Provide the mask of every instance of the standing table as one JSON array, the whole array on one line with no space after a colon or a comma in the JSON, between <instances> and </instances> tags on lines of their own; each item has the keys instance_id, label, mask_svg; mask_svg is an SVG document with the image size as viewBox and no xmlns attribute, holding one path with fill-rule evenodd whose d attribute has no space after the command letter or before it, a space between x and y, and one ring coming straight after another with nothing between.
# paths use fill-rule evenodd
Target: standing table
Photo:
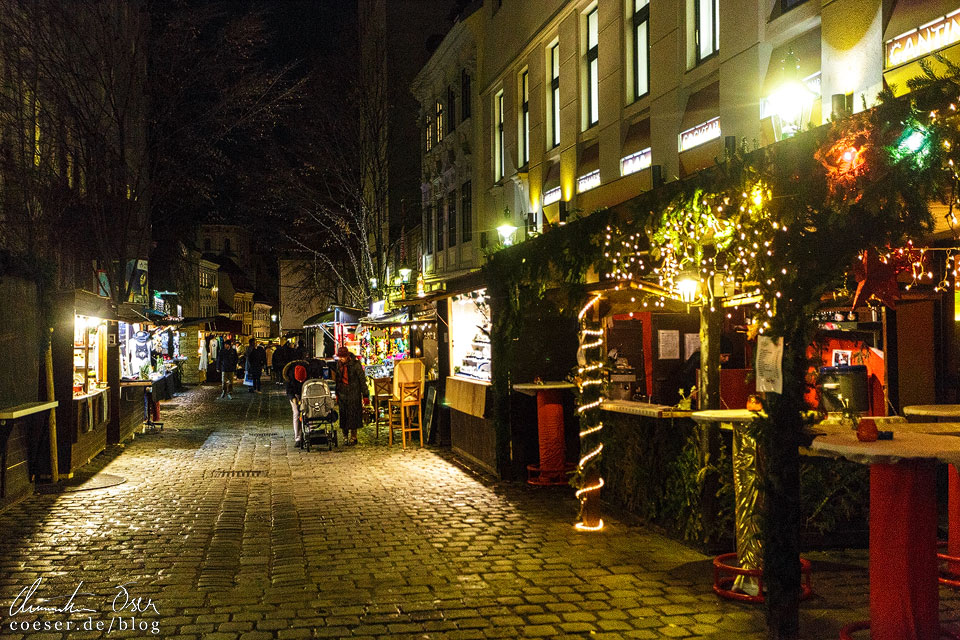
<instances>
[{"instance_id":1,"label":"standing table","mask_svg":"<svg viewBox=\"0 0 960 640\"><path fill-rule=\"evenodd\" d=\"M948 469L948 533L947 554L940 557L950 562L948 566L950 573L960 576L960 519L960 474L956 465L951 465ZM946 404L944 405L916 405L904 407L902 412L910 418L928 418L939 422L960 420L960 404ZM941 582L953 587L960 587L960 579L941 578Z\"/></svg>"},{"instance_id":2,"label":"standing table","mask_svg":"<svg viewBox=\"0 0 960 640\"><path fill-rule=\"evenodd\" d=\"M871 467L870 502L870 621L853 623L841 632L841 639L851 638L850 632L870 628L872 640L935 640L941 637L957 637L940 630L938 614L939 602L937 557L936 468L937 461L955 464L960 462L960 438L940 434L922 433L905 425L902 429L894 427L894 439L889 441L859 442L854 431L838 432L816 437L809 448L813 453L845 458Z\"/></svg>"},{"instance_id":3,"label":"standing table","mask_svg":"<svg viewBox=\"0 0 960 640\"><path fill-rule=\"evenodd\" d=\"M543 383L526 383L513 385L513 389L527 395L535 395L537 399L539 453L539 465L528 465L528 483L540 486L558 486L568 484L566 473L573 468L566 463L562 394L562 390L576 388L572 382L545 382Z\"/></svg>"},{"instance_id":4,"label":"standing table","mask_svg":"<svg viewBox=\"0 0 960 640\"><path fill-rule=\"evenodd\" d=\"M692 413L691 418L698 423L719 422L722 429L732 430L732 456L735 497L735 535L737 552L733 554L723 554L714 559L714 591L722 597L756 603L763 602L762 583L762 550L759 523L759 503L761 495L759 479L757 475L757 449L755 439L748 434L744 426L752 422L760 414L744 409L731 410L705 410ZM804 585L804 598L810 593L808 577ZM803 562L805 576L809 576L809 563ZM729 564L735 558L737 567ZM732 581L729 574L736 576Z\"/></svg>"}]
</instances>

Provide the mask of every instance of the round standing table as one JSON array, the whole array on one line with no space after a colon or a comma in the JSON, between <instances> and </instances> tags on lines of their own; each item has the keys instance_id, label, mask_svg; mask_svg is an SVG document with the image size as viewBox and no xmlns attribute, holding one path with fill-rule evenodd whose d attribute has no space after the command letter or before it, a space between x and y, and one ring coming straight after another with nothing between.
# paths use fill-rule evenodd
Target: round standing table
<instances>
[{"instance_id":1,"label":"round standing table","mask_svg":"<svg viewBox=\"0 0 960 640\"><path fill-rule=\"evenodd\" d=\"M948 568L950 573L960 577L960 561L955 560L960 557L960 474L956 465L951 465L948 470L948 532L947 553L944 559L949 561ZM928 418L939 422L960 420L960 404L946 404L944 405L916 405L904 407L902 412L910 418ZM942 577L941 582L953 587L960 587L960 580ZM960 424L957 431L960 433Z\"/></svg>"},{"instance_id":2,"label":"round standing table","mask_svg":"<svg viewBox=\"0 0 960 640\"><path fill-rule=\"evenodd\" d=\"M872 640L936 640L949 634L941 634L938 615L939 603L936 531L937 527L935 470L937 461L955 464L960 461L960 438L948 435L924 433L905 425L902 429L894 427L894 440L867 442L859 442L854 431L838 432L816 437L809 447L814 453L839 457L870 466L870 623L852 623L841 632L841 638L851 638L850 632L870 627Z\"/></svg>"},{"instance_id":3,"label":"round standing table","mask_svg":"<svg viewBox=\"0 0 960 640\"><path fill-rule=\"evenodd\" d=\"M757 461L756 440L743 428L761 414L744 409L731 410L706 410L693 412L690 418L699 423L718 422L722 428L732 430L732 456L735 499L735 511L736 567L726 563L735 554L724 554L714 559L714 591L722 597L756 603L763 602L762 584L760 578L762 574L762 551L758 507L761 494L756 465ZM808 580L804 588L805 595L809 595L810 589ZM804 572L809 577L809 564L804 564ZM730 574L736 576L731 581Z\"/></svg>"},{"instance_id":4,"label":"round standing table","mask_svg":"<svg viewBox=\"0 0 960 640\"><path fill-rule=\"evenodd\" d=\"M565 462L565 441L562 396L562 390L576 388L572 382L545 382L543 383L526 383L513 385L513 389L527 395L535 395L537 399L539 458L539 465L528 465L528 483L540 486L559 486L568 484L566 473L573 468Z\"/></svg>"}]
</instances>

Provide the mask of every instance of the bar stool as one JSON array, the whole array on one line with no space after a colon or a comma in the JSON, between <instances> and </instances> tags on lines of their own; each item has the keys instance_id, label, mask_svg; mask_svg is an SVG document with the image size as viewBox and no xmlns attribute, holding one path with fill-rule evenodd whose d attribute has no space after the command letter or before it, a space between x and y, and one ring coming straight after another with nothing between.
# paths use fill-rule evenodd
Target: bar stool
<instances>
[{"instance_id":1,"label":"bar stool","mask_svg":"<svg viewBox=\"0 0 960 640\"><path fill-rule=\"evenodd\" d=\"M389 404L389 443L392 447L393 430L399 426L401 430L402 446L406 449L406 438L408 433L419 433L420 447L423 447L421 389L419 382L400 383L398 396L390 399ZM399 409L399 425L395 421L393 415L393 408Z\"/></svg>"},{"instance_id":2,"label":"bar stool","mask_svg":"<svg viewBox=\"0 0 960 640\"><path fill-rule=\"evenodd\" d=\"M374 393L372 400L375 413L376 436L377 442L379 438L379 431L381 424L389 427L390 421L390 408L389 403L392 397L393 380L389 377L373 378Z\"/></svg>"}]
</instances>

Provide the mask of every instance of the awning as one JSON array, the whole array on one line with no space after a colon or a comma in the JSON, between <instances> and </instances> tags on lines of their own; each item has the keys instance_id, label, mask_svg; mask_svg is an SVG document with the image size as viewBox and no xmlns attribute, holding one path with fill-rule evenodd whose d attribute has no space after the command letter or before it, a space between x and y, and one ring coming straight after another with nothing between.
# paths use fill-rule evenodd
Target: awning
<instances>
[{"instance_id":1,"label":"awning","mask_svg":"<svg viewBox=\"0 0 960 640\"><path fill-rule=\"evenodd\" d=\"M581 150L577 173L578 178L593 172L599 170L599 143L595 141L593 143L585 147Z\"/></svg>"},{"instance_id":2,"label":"awning","mask_svg":"<svg viewBox=\"0 0 960 640\"><path fill-rule=\"evenodd\" d=\"M543 186L543 192L545 193L552 189L560 187L561 172L560 169L560 162L556 161L551 164L546 176Z\"/></svg>"},{"instance_id":3,"label":"awning","mask_svg":"<svg viewBox=\"0 0 960 640\"><path fill-rule=\"evenodd\" d=\"M687 176L697 171L714 165L718 157L722 155L723 143L719 120L719 81L716 81L689 96L681 123L681 133L679 138L681 178Z\"/></svg>"},{"instance_id":4,"label":"awning","mask_svg":"<svg viewBox=\"0 0 960 640\"><path fill-rule=\"evenodd\" d=\"M761 97L765 99L771 96L789 79L803 80L821 71L821 30L819 26L775 48L771 54L762 90ZM796 71L786 68L791 64L789 57L791 53L796 60L797 67Z\"/></svg>"},{"instance_id":5,"label":"awning","mask_svg":"<svg viewBox=\"0 0 960 640\"><path fill-rule=\"evenodd\" d=\"M233 320L224 316L218 316L207 322L207 330L212 332L242 334L243 330L243 323L239 320Z\"/></svg>"},{"instance_id":6,"label":"awning","mask_svg":"<svg viewBox=\"0 0 960 640\"><path fill-rule=\"evenodd\" d=\"M627 131L623 147L622 157L626 157L632 154L651 147L650 118L645 118L636 122L632 123Z\"/></svg>"},{"instance_id":7,"label":"awning","mask_svg":"<svg viewBox=\"0 0 960 640\"><path fill-rule=\"evenodd\" d=\"M948 15L957 11L956 0L898 0L893 7L891 16L884 31L884 80L897 96L907 93L909 89L907 83L912 78L924 75L920 62L926 62L935 73L944 73L948 71L945 65L935 60L931 54L935 53L941 55L953 64L960 64L960 15Z\"/></svg>"},{"instance_id":8,"label":"awning","mask_svg":"<svg viewBox=\"0 0 960 640\"><path fill-rule=\"evenodd\" d=\"M348 324L356 324L359 322L362 310L350 307L343 307L335 305L324 312L307 318L302 324L303 328L312 328L327 324L339 323Z\"/></svg>"},{"instance_id":9,"label":"awning","mask_svg":"<svg viewBox=\"0 0 960 640\"><path fill-rule=\"evenodd\" d=\"M360 324L376 326L387 326L403 324L410 320L410 314L408 308L403 307L385 315L376 317L366 316L358 320Z\"/></svg>"},{"instance_id":10,"label":"awning","mask_svg":"<svg viewBox=\"0 0 960 640\"><path fill-rule=\"evenodd\" d=\"M447 279L443 282L444 288L442 291L436 291L432 292L422 299L423 302L433 302L451 297L456 295L486 288L483 270L476 270L464 274Z\"/></svg>"},{"instance_id":11,"label":"awning","mask_svg":"<svg viewBox=\"0 0 960 640\"><path fill-rule=\"evenodd\" d=\"M118 316L111 306L111 300L83 290L76 290L71 294L75 314L114 321L118 321Z\"/></svg>"}]
</instances>

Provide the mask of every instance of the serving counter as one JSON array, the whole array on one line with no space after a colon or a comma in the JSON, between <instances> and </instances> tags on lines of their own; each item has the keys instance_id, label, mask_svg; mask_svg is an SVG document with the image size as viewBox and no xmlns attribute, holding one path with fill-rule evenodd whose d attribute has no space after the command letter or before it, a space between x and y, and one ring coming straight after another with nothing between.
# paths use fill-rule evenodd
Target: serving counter
<instances>
[{"instance_id":1,"label":"serving counter","mask_svg":"<svg viewBox=\"0 0 960 640\"><path fill-rule=\"evenodd\" d=\"M496 455L496 434L493 422L490 418L490 382L461 376L449 376L446 380L444 404L450 409L451 447L454 452L494 475L499 476Z\"/></svg>"}]
</instances>

